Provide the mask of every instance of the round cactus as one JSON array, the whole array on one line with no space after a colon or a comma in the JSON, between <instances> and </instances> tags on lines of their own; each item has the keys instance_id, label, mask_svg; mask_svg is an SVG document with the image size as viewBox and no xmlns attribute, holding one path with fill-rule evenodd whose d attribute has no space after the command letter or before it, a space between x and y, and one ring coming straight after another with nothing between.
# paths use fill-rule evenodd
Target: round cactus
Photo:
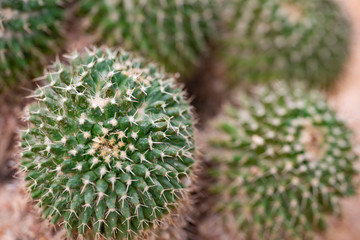
<instances>
[{"instance_id":1,"label":"round cactus","mask_svg":"<svg viewBox=\"0 0 360 240\"><path fill-rule=\"evenodd\" d=\"M213 12L212 13L213 0L184 0L178 1L150 0L146 1L140 0L116 0L112 1L102 0L84 0L79 3L79 14L88 17L89 31L94 31L98 33L100 41L104 41L111 45L118 45L120 44L128 50L136 51L147 57L157 61L163 65L168 71L179 72L185 76L191 73L192 69L198 65L199 58L206 52L211 35L215 28Z\"/></svg>"},{"instance_id":2,"label":"round cactus","mask_svg":"<svg viewBox=\"0 0 360 240\"><path fill-rule=\"evenodd\" d=\"M23 78L34 77L38 73L41 68L42 63L46 62L46 54L53 53L60 43L60 33L58 23L63 15L63 10L59 5L57 0L48 0L44 1L32 0L25 1L23 0L1 0L0 5L0 91L16 82L25 80Z\"/></svg>"},{"instance_id":3,"label":"round cactus","mask_svg":"<svg viewBox=\"0 0 360 240\"><path fill-rule=\"evenodd\" d=\"M39 88L33 95L38 101L30 106L28 117L31 126L22 132L22 155L21 168L25 172L28 189L32 197L38 201L43 210L43 217L49 217L54 224L60 220L69 233L119 239L134 239L159 223L175 212L185 199L193 162L192 154L193 150L192 116L190 107L181 88L176 87L173 78L158 71L152 64L146 65L139 59L134 57L122 50L94 49L82 54L73 53L64 57L70 58L70 65L65 65L58 62L54 64L54 69L45 75L49 85Z\"/></svg>"},{"instance_id":4,"label":"round cactus","mask_svg":"<svg viewBox=\"0 0 360 240\"><path fill-rule=\"evenodd\" d=\"M212 123L216 128L216 138L210 141L214 149L211 154L213 158L219 165L219 169L211 171L217 178L217 185L212 189L221 196L221 201L217 207L227 213L227 224L234 224L245 235L245 239L311 239L315 232L325 228L325 214L330 213L336 215L340 213L338 198L352 194L355 190L353 177L356 173L354 163L357 159L351 143L351 133L345 125L327 105L321 93L315 91L305 94L303 85L296 85L297 89L293 91L283 83L277 83L268 88L259 88L254 91L256 98L245 97L243 108L228 107L228 114L220 117Z\"/></svg>"},{"instance_id":5,"label":"round cactus","mask_svg":"<svg viewBox=\"0 0 360 240\"><path fill-rule=\"evenodd\" d=\"M261 82L282 79L307 79L309 85L328 87L337 77L341 71L347 56L350 36L350 24L337 4L331 0L316 0L312 1L302 0L256 0L252 1L242 0L231 0L224 8L228 17L225 21L225 27L224 48L222 52L224 60L227 64L234 83L240 78L252 82Z\"/></svg>"}]
</instances>

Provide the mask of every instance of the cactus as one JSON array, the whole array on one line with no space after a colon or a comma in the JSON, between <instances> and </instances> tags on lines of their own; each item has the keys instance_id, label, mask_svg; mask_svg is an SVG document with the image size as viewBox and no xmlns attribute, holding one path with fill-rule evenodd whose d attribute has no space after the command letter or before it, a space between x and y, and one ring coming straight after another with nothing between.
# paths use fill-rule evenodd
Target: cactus
<instances>
[{"instance_id":1,"label":"cactus","mask_svg":"<svg viewBox=\"0 0 360 240\"><path fill-rule=\"evenodd\" d=\"M327 213L340 214L339 201L340 197L351 195L355 190L354 176L356 172L354 162L358 159L351 144L351 133L347 128L344 123L327 105L324 98L320 92L316 91L305 93L305 86L299 83L294 90L282 82L278 82L269 88L263 87L256 88L253 98L245 95L242 108L228 106L226 115L221 116L211 124L215 127L216 137L211 139L210 143L214 149L210 155L219 165L218 170L211 170L211 174L217 178L216 186L211 189L220 195L221 202L215 208L223 210L228 217L226 224L235 224L237 229L245 235L245 239L311 239L316 231L325 229L325 217Z\"/></svg>"},{"instance_id":2,"label":"cactus","mask_svg":"<svg viewBox=\"0 0 360 240\"><path fill-rule=\"evenodd\" d=\"M229 17L225 21L224 48L221 56L228 66L233 84L239 79L254 82L267 82L280 79L302 79L307 80L308 85L324 88L328 88L336 80L342 69L347 56L350 36L350 24L337 4L330 0L316 0L312 1L300 0L256 0L252 1L242 0L233 0L228 2L225 15Z\"/></svg>"},{"instance_id":3,"label":"cactus","mask_svg":"<svg viewBox=\"0 0 360 240\"><path fill-rule=\"evenodd\" d=\"M122 44L120 45L128 50L140 52L142 55L157 61L163 65L167 71L178 72L187 77L199 63L200 57L205 54L208 48L208 44L211 40L211 36L215 28L214 14L212 10L213 6L213 0L185 0L177 1L151 0L147 1L139 0L116 0L112 1L102 0L84 0L79 3L79 15L85 16L88 20L89 24L89 31L97 32L100 42L105 41L110 46Z\"/></svg>"},{"instance_id":4,"label":"cactus","mask_svg":"<svg viewBox=\"0 0 360 240\"><path fill-rule=\"evenodd\" d=\"M46 62L47 55L54 52L60 46L60 33L58 25L63 15L63 10L58 3L60 1L54 0L39 1L37 0L2 0L0 4L0 92L15 83L36 75L39 71L42 64Z\"/></svg>"},{"instance_id":5,"label":"cactus","mask_svg":"<svg viewBox=\"0 0 360 240\"><path fill-rule=\"evenodd\" d=\"M28 190L43 210L43 218L50 217L52 223L61 222L70 234L110 239L136 239L172 216L185 200L191 173L193 147L192 118L191 110L183 90L175 85L173 77L158 71L154 64L145 64L140 58L136 58L123 50L99 49L95 48L83 54L76 53L64 56L71 60L69 65L56 62L51 70L46 75L47 85L38 89L33 95L38 101L30 106L26 117L30 122L30 127L22 132L22 154L21 169L25 174Z\"/></svg>"}]
</instances>

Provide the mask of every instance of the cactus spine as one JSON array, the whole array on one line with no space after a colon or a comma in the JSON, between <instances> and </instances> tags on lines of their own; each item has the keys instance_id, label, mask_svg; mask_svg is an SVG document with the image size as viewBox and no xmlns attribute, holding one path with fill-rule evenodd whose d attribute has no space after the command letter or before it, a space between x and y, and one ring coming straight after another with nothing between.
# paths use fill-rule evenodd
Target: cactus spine
<instances>
[{"instance_id":1,"label":"cactus spine","mask_svg":"<svg viewBox=\"0 0 360 240\"><path fill-rule=\"evenodd\" d=\"M60 39L59 21L63 16L63 10L59 5L58 0L48 0L44 1L30 0L26 1L22 0L2 0L0 3L0 92L4 89L12 85L16 82L22 81L26 78L30 78L36 76L42 66L46 61L47 55L54 53L61 43Z\"/></svg>"},{"instance_id":2,"label":"cactus spine","mask_svg":"<svg viewBox=\"0 0 360 240\"><path fill-rule=\"evenodd\" d=\"M216 138L210 142L214 148L211 155L219 163L219 170L212 170L218 181L214 191L220 194L221 201L217 207L225 212L229 216L227 224L235 224L239 230L246 235L245 239L312 239L315 230L323 230L325 226L325 218L326 213L340 214L338 198L351 194L355 191L354 180L355 171L354 164L357 159L351 144L351 134L344 124L327 105L323 96L317 91L305 93L303 85L297 85L294 91L283 83L276 83L270 88L258 88L255 92L255 99L248 96L244 97L243 108L228 107L228 115L221 116L213 124L216 128Z\"/></svg>"},{"instance_id":3,"label":"cactus spine","mask_svg":"<svg viewBox=\"0 0 360 240\"><path fill-rule=\"evenodd\" d=\"M155 66L144 64L141 59L135 58L122 50L94 49L82 54L75 53L66 56L70 61L69 66L58 62L53 65L54 69L46 74L47 85L36 90L34 96L38 101L30 106L28 118L31 124L22 134L22 155L21 168L25 172L28 189L32 196L43 210L43 217L49 217L53 223L61 222L69 233L108 239L133 239L147 232L146 230L157 225L177 209L186 196L186 188L191 173L193 145L192 120L191 110L182 90L176 86L172 77L158 71Z\"/></svg>"},{"instance_id":4,"label":"cactus spine","mask_svg":"<svg viewBox=\"0 0 360 240\"><path fill-rule=\"evenodd\" d=\"M281 79L305 79L309 85L328 87L338 76L342 69L347 56L350 36L350 25L343 13L333 0L316 0L312 1L300 0L256 0L252 1L242 0L232 0L227 3L227 10L224 14L229 17L225 21L225 31L223 56L229 67L229 71L234 81L241 79L253 82L263 82Z\"/></svg>"}]
</instances>

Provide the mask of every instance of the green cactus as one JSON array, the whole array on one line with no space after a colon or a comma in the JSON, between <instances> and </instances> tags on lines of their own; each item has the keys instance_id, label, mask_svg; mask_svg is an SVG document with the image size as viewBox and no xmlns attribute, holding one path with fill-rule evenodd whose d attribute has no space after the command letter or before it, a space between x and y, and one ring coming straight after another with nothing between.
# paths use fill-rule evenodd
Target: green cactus
<instances>
[{"instance_id":1,"label":"green cactus","mask_svg":"<svg viewBox=\"0 0 360 240\"><path fill-rule=\"evenodd\" d=\"M33 95L38 101L30 106L28 118L32 125L22 133L22 155L21 168L25 172L28 189L32 197L38 201L43 210L43 217L50 217L53 224L60 221L70 234L121 239L133 239L148 232L151 227L155 227L178 209L185 198L193 161L192 154L194 149L191 110L183 90L175 85L174 78L158 71L153 64L145 65L142 60L134 57L122 50L95 49L83 54L74 53L65 57L70 58L70 65L65 65L58 62L54 64L54 69L45 75L49 85L39 88Z\"/></svg>"},{"instance_id":2,"label":"green cactus","mask_svg":"<svg viewBox=\"0 0 360 240\"><path fill-rule=\"evenodd\" d=\"M201 56L206 53L211 37L215 28L214 14L212 10L213 6L213 0L180 0L182 1L150 0L146 1L140 0L116 0L112 1L102 0L84 0L79 2L79 14L84 16L88 19L90 31L97 32L98 38L100 42L105 42L111 46L121 44L125 49L139 52L143 55L162 64L167 71L178 72L185 76L189 75L198 64Z\"/></svg>"},{"instance_id":3,"label":"green cactus","mask_svg":"<svg viewBox=\"0 0 360 240\"><path fill-rule=\"evenodd\" d=\"M42 66L46 61L47 55L54 52L59 47L60 41L59 21L63 15L63 10L60 6L57 0L30 0L26 1L22 0L2 0L0 3L0 92L15 83L33 77L38 73Z\"/></svg>"},{"instance_id":4,"label":"green cactus","mask_svg":"<svg viewBox=\"0 0 360 240\"><path fill-rule=\"evenodd\" d=\"M240 79L252 82L264 82L282 79L303 79L307 80L308 85L328 88L341 72L348 53L350 34L350 24L337 4L331 0L255 0L251 1L243 0L232 0L226 5L224 15L228 17L225 21L225 28L222 57L228 66L233 84Z\"/></svg>"},{"instance_id":5,"label":"green cactus","mask_svg":"<svg viewBox=\"0 0 360 240\"><path fill-rule=\"evenodd\" d=\"M345 125L327 105L325 99L320 92L314 91L305 94L305 88L302 84L297 85L294 91L283 83L279 82L268 88L264 87L256 89L253 97L245 96L242 108L228 107L228 113L212 123L215 128L215 138L210 141L214 149L210 155L219 165L218 170L211 170L217 180L217 185L212 189L222 197L216 209L222 209L228 217L226 224L234 224L245 235L245 239L311 239L316 231L325 229L325 218L326 213L340 214L339 198L352 194L355 190L354 176L356 172L354 164L357 159L351 143L351 133Z\"/></svg>"}]
</instances>

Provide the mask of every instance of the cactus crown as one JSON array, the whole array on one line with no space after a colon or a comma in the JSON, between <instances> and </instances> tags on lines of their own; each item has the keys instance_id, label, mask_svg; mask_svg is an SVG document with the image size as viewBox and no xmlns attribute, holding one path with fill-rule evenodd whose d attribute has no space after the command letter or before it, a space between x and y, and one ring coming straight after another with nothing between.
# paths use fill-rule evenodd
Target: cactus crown
<instances>
[{"instance_id":1,"label":"cactus crown","mask_svg":"<svg viewBox=\"0 0 360 240\"><path fill-rule=\"evenodd\" d=\"M25 1L21 0L2 0L0 4L0 91L13 84L18 81L22 81L24 77L35 77L33 74L38 73L41 65L45 60L46 54L53 53L60 43L59 39L60 33L58 26L58 21L62 18L63 10L59 5L57 0L48 0L44 1L32 0ZM31 68L32 70L30 74L27 72Z\"/></svg>"},{"instance_id":2,"label":"cactus crown","mask_svg":"<svg viewBox=\"0 0 360 240\"><path fill-rule=\"evenodd\" d=\"M246 234L246 239L311 239L315 230L323 229L325 225L324 217L326 213L339 213L338 198L353 193L355 187L353 178L355 174L354 163L357 158L353 151L350 138L351 134L344 124L327 105L323 96L315 91L305 95L303 85L298 85L294 92L284 84L278 83L267 89L261 87L255 91L256 100L250 97L245 97L244 106L240 110L230 106L227 116L220 117L214 124L219 128L215 138L210 142L216 149L212 154L214 159L218 161L220 170L213 171L214 176L218 177L218 185L213 189L221 195L222 200L218 207L225 210L232 219L229 224L235 223L238 229Z\"/></svg>"},{"instance_id":3,"label":"cactus crown","mask_svg":"<svg viewBox=\"0 0 360 240\"><path fill-rule=\"evenodd\" d=\"M58 62L54 64L55 69L45 75L49 85L39 88L33 95L38 101L30 106L28 119L32 125L22 133L22 169L25 173L29 191L43 209L43 217L50 217L53 224L62 219L63 226L71 233L90 234L88 230L93 229L91 234L108 239L133 239L147 229L158 224L170 212L177 208L186 195L186 180L190 173L192 164L193 140L191 110L181 88L176 88L172 78L160 72L152 65L145 65L142 61L121 50L93 49L84 54L75 54L64 56L70 59L70 65L64 65Z\"/></svg>"},{"instance_id":4,"label":"cactus crown","mask_svg":"<svg viewBox=\"0 0 360 240\"><path fill-rule=\"evenodd\" d=\"M213 31L215 27L214 20L214 15L212 11L213 5L213 0L183 0L179 1L149 0L145 1L141 0L132 0L134 1L122 0L109 1L103 0L83 0L80 5L80 14L87 16L90 20L89 31L97 31L101 42L106 35L105 42L111 45L121 43L126 49L139 52L144 56L155 60L165 66L167 71L178 72L187 76L197 64L201 55L205 53Z\"/></svg>"},{"instance_id":5,"label":"cactus crown","mask_svg":"<svg viewBox=\"0 0 360 240\"><path fill-rule=\"evenodd\" d=\"M254 82L261 82L280 79L305 79L309 85L328 87L341 71L347 56L350 36L350 25L338 5L332 0L316 0L312 1L302 0L257 0L251 1L243 0L237 1L228 1L227 8L226 32L224 43L224 58L228 65L235 82L238 78Z\"/></svg>"}]
</instances>

